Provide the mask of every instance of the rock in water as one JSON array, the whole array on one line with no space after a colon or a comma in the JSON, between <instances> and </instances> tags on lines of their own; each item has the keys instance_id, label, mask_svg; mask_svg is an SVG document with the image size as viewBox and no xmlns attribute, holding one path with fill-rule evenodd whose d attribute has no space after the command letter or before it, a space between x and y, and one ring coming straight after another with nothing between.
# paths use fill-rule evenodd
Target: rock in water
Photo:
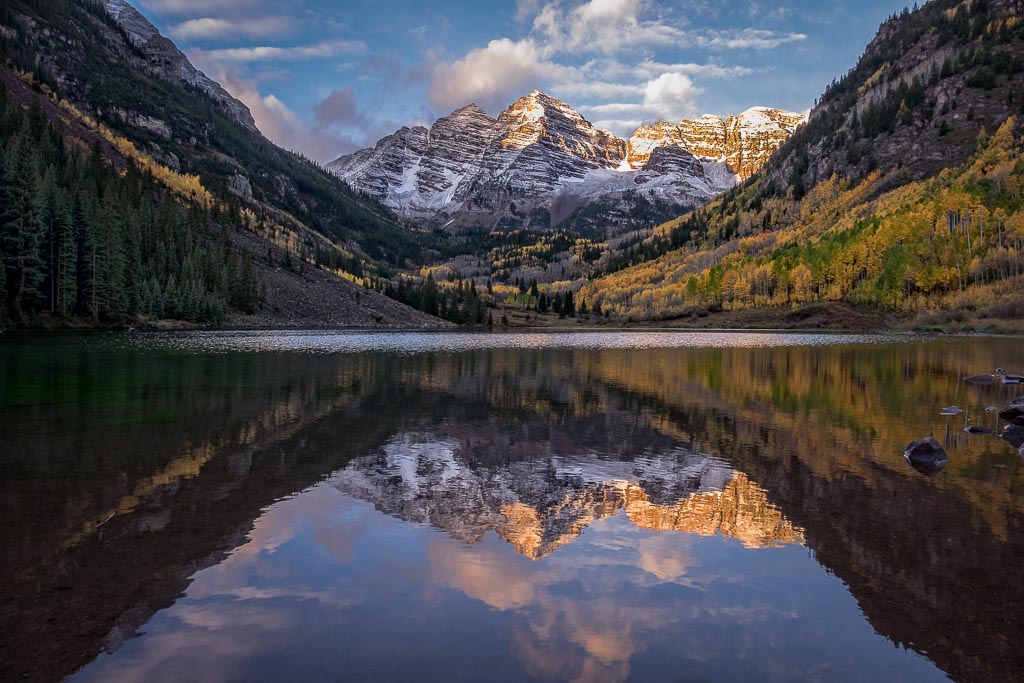
<instances>
[{"instance_id":1,"label":"rock in water","mask_svg":"<svg viewBox=\"0 0 1024 683\"><path fill-rule=\"evenodd\" d=\"M1024 426L1018 425L1009 425L1004 428L1001 438L1009 443L1014 447L1020 449L1024 444Z\"/></svg>"},{"instance_id":2,"label":"rock in water","mask_svg":"<svg viewBox=\"0 0 1024 683\"><path fill-rule=\"evenodd\" d=\"M964 431L968 433L973 435L977 435L994 434L996 431L990 428L976 425L967 426Z\"/></svg>"},{"instance_id":3,"label":"rock in water","mask_svg":"<svg viewBox=\"0 0 1024 683\"><path fill-rule=\"evenodd\" d=\"M948 457L942 446L932 436L909 443L904 452L904 457L913 468L923 474L930 476L936 474L943 469L948 462Z\"/></svg>"},{"instance_id":4,"label":"rock in water","mask_svg":"<svg viewBox=\"0 0 1024 683\"><path fill-rule=\"evenodd\" d=\"M993 384L998 376L991 374L980 374L965 378L965 382L976 384Z\"/></svg>"},{"instance_id":5,"label":"rock in water","mask_svg":"<svg viewBox=\"0 0 1024 683\"><path fill-rule=\"evenodd\" d=\"M1005 409L999 412L998 415L1001 419L1016 425L1024 425L1024 405L1018 405L1012 404Z\"/></svg>"}]
</instances>

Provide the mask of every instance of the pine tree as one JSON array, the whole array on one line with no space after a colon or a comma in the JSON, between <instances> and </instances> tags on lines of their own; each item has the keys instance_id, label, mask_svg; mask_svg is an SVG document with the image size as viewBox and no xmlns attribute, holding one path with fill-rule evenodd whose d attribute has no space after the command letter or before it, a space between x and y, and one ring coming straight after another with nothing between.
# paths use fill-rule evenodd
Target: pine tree
<instances>
[{"instance_id":1,"label":"pine tree","mask_svg":"<svg viewBox=\"0 0 1024 683\"><path fill-rule=\"evenodd\" d=\"M9 305L11 310L18 319L24 321L27 306L31 306L43 297L40 288L45 275L45 265L40 252L42 241L42 226L39 219L35 189L36 172L34 167L31 141L23 135L15 145L13 156L10 160L4 174L5 193L4 206L0 208L0 240L3 244L4 264L7 273Z\"/></svg>"},{"instance_id":2,"label":"pine tree","mask_svg":"<svg viewBox=\"0 0 1024 683\"><path fill-rule=\"evenodd\" d=\"M68 207L66 202L61 202L58 208L55 224L56 232L55 236L56 246L55 302L54 311L60 315L69 316L74 312L77 299L77 232L72 212Z\"/></svg>"}]
</instances>

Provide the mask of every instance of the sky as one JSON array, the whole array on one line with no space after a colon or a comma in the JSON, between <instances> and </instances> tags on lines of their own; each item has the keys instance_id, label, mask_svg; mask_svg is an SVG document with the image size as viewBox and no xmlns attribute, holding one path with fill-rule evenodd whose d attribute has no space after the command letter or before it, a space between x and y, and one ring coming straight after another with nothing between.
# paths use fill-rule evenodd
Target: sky
<instances>
[{"instance_id":1,"label":"sky","mask_svg":"<svg viewBox=\"0 0 1024 683\"><path fill-rule=\"evenodd\" d=\"M536 88L569 103L597 126L627 138L636 127L659 120L677 121L707 113L726 116L760 105L802 111L811 108L828 83L851 68L884 19L905 6L906 0L858 0L854 3L813 0L373 0L134 0L146 16L181 47L195 64L249 106L261 131L280 145L322 162L372 144L405 125L425 125L473 101L493 116Z\"/></svg>"}]
</instances>

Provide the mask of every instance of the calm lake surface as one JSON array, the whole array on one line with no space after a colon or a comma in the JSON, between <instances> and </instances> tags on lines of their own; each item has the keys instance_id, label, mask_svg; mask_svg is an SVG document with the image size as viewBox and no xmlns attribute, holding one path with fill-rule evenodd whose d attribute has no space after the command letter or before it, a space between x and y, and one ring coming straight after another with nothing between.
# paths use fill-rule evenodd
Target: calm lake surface
<instances>
[{"instance_id":1,"label":"calm lake surface","mask_svg":"<svg viewBox=\"0 0 1024 683\"><path fill-rule=\"evenodd\" d=\"M1014 446L995 435L969 435L964 426L1003 427L990 406L1005 407L1024 387L966 384L963 377L1001 367L1024 372L1024 340L737 333L423 334L245 332L160 334L0 335L0 679L96 681L933 681L1007 681L1024 679L1024 465ZM931 434L947 448L950 463L935 475L920 474L902 456L908 442ZM941 416L953 404L965 412Z\"/></svg>"}]
</instances>

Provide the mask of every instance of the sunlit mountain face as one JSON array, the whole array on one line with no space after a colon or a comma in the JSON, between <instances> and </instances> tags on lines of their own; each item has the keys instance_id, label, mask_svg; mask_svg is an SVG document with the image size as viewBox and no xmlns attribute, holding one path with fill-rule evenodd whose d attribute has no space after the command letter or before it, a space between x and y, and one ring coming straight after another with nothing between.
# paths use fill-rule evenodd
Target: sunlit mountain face
<instances>
[{"instance_id":1,"label":"sunlit mountain face","mask_svg":"<svg viewBox=\"0 0 1024 683\"><path fill-rule=\"evenodd\" d=\"M358 678L414 679L428 665L440 677L463 679L488 666L499 680L621 680L658 678L677 669L715 677L857 679L866 670L906 680L1006 680L1022 665L1015 645L991 634L1015 632L1022 585L1010 567L1024 555L1019 455L1004 438L966 434L965 425L1000 426L991 406L1010 402L1014 386L964 384L968 370L1011 366L1021 350L1001 340L912 342L907 338L776 335L526 335L486 336L204 333L195 335L29 340L3 348L2 376L34 390L4 393L4 545L20 552L5 554L4 668L28 679L129 680L320 677L342 670ZM950 463L934 476L921 475L902 458L905 444L927 432L939 436ZM953 403L965 412L940 416Z\"/></svg>"},{"instance_id":2,"label":"sunlit mountain face","mask_svg":"<svg viewBox=\"0 0 1024 683\"><path fill-rule=\"evenodd\" d=\"M627 460L607 460L595 451L555 456L548 441L516 442L514 451L533 453L518 461L499 457L494 465L467 465L465 456L477 449L500 454L508 442L484 443L467 435L465 441L441 440L426 434L402 434L377 455L358 459L329 480L342 492L372 503L381 511L404 520L430 524L463 542L477 543L490 531L511 544L517 552L536 561L578 538L592 524L622 513L639 528L657 531L675 531L711 536L718 534L741 541L748 548L803 542L802 534L769 501L765 491L718 458L680 448L638 456Z\"/></svg>"}]
</instances>

